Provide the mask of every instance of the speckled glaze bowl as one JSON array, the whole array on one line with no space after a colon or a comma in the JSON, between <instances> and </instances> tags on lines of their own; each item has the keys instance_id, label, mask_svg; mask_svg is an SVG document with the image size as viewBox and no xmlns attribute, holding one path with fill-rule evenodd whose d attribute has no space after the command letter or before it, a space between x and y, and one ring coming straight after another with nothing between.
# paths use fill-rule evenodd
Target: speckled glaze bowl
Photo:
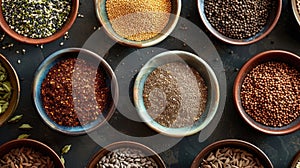
<instances>
[{"instance_id":1,"label":"speckled glaze bowl","mask_svg":"<svg viewBox=\"0 0 300 168\"><path fill-rule=\"evenodd\" d=\"M164 29L156 36L148 40L139 41L129 40L125 38L122 37L115 32L108 18L105 3L106 5L106 0L94 0L95 4L96 13L99 20L101 24L105 30L108 36L112 38L115 41L123 45L140 48L145 47L153 46L153 45L157 44L162 41L169 36L174 29L178 22L181 10L182 4L181 0L171 0L172 7L171 12L171 14L168 22Z\"/></svg>"},{"instance_id":2,"label":"speckled glaze bowl","mask_svg":"<svg viewBox=\"0 0 300 168\"><path fill-rule=\"evenodd\" d=\"M288 125L281 127L273 127L264 125L258 122L257 122L248 115L245 111L242 105L240 93L242 84L246 76L252 69L258 65L266 62L273 61L283 62L288 64L294 67L299 71L300 71L300 57L290 52L281 50L270 50L258 54L254 56L245 63L240 70L234 82L233 91L233 100L235 105L238 112L244 120L247 123L255 129L262 132L273 135L279 135L291 133L295 131L300 130L300 117L299 117L294 121Z\"/></svg>"},{"instance_id":3,"label":"speckled glaze bowl","mask_svg":"<svg viewBox=\"0 0 300 168\"><path fill-rule=\"evenodd\" d=\"M208 63L198 56L188 52L182 51L166 51L155 56L146 63L142 68L138 74L135 80L133 91L134 104L137 110L138 114L142 120L144 122L150 127L157 132L168 136L175 137L182 137L191 135L196 133L202 130L208 125L215 115L218 108L220 97L220 90L218 81L214 72ZM145 82L150 73L155 70L158 66L166 64L173 62L181 62L188 65L198 71L201 75L205 82L207 87L208 92L208 96L206 106L204 111L199 120L195 122L190 126L176 128L166 127L160 124L153 119L148 113L144 103L143 97L143 93Z\"/></svg>"},{"instance_id":4,"label":"speckled glaze bowl","mask_svg":"<svg viewBox=\"0 0 300 168\"><path fill-rule=\"evenodd\" d=\"M100 56L88 50L80 48L66 48L61 50L60 50L53 53L44 60L39 66L36 71L35 76L33 83L33 97L34 103L38 113L45 123L51 128L59 132L69 135L81 135L89 132L94 130L109 120L115 111L119 96L119 89L117 79L114 72L111 68L109 64ZM107 77L106 81L107 85L110 89L111 102L108 103L104 110L101 114L97 119L82 126L76 126L72 127L59 125L48 116L45 110L42 99L41 92L41 86L49 71L54 65L60 61L67 59L68 58L80 58L88 61L92 61L99 64L103 69Z\"/></svg>"},{"instance_id":5,"label":"speckled glaze bowl","mask_svg":"<svg viewBox=\"0 0 300 168\"><path fill-rule=\"evenodd\" d=\"M70 29L77 17L79 5L79 0L71 0L72 4L71 6L71 10L69 16L67 20L62 27L62 28L52 35L48 37L42 38L30 38L19 34L10 28L10 27L7 23L3 15L2 6L2 1L4 0L0 0L0 25L1 27L5 32L7 34L11 37L18 41L25 43L32 44L43 44L51 42L56 40L61 37Z\"/></svg>"}]
</instances>

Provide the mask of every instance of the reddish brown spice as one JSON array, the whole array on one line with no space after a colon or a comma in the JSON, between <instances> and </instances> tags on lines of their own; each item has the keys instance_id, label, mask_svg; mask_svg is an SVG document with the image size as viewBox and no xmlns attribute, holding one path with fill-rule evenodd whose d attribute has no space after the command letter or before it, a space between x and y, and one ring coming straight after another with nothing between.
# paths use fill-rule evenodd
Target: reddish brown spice
<instances>
[{"instance_id":1,"label":"reddish brown spice","mask_svg":"<svg viewBox=\"0 0 300 168\"><path fill-rule=\"evenodd\" d=\"M75 126L84 125L98 118L104 110L108 103L110 90L106 83L107 76L102 68L92 64L82 59L73 58L69 58L59 62L51 68L42 84L41 93L44 107L49 117L54 120L58 124L64 126Z\"/></svg>"}]
</instances>

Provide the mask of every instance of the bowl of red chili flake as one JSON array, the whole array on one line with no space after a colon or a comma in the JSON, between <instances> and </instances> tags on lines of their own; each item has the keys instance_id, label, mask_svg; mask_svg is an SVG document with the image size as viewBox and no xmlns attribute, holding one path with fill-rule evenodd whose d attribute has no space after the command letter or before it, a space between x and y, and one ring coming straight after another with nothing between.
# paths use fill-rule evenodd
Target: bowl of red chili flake
<instances>
[{"instance_id":1,"label":"bowl of red chili flake","mask_svg":"<svg viewBox=\"0 0 300 168\"><path fill-rule=\"evenodd\" d=\"M110 119L116 108L115 105L118 99L118 86L116 76L108 63L100 56L88 50L80 48L67 48L55 52L46 58L40 65L36 71L33 86L33 96L35 105L38 112L42 119L53 129L66 134L77 135L84 134L97 128L108 120Z\"/></svg>"}]
</instances>

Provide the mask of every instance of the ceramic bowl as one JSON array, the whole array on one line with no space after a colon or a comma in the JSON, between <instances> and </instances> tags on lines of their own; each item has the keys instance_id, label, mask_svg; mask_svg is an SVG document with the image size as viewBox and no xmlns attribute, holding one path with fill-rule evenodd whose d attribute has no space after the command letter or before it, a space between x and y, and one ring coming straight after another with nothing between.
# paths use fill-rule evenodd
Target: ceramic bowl
<instances>
[{"instance_id":1,"label":"ceramic bowl","mask_svg":"<svg viewBox=\"0 0 300 168\"><path fill-rule=\"evenodd\" d=\"M0 62L4 68L5 68L8 75L8 80L10 81L12 88L12 94L9 102L9 106L8 107L4 113L0 114L0 126L4 124L15 111L18 105L20 97L20 82L17 73L14 68L6 58L6 57L0 54Z\"/></svg>"},{"instance_id":2,"label":"ceramic bowl","mask_svg":"<svg viewBox=\"0 0 300 168\"><path fill-rule=\"evenodd\" d=\"M12 140L5 143L0 146L0 158L2 158L2 157L13 149L20 148L24 147L31 148L35 151L42 153L45 156L51 157L50 158L56 168L63 168L65 167L60 160L60 158L55 152L55 151L45 144L39 141L31 139L15 139L17 140Z\"/></svg>"},{"instance_id":3,"label":"ceramic bowl","mask_svg":"<svg viewBox=\"0 0 300 168\"><path fill-rule=\"evenodd\" d=\"M246 45L254 43L259 41L265 37L273 30L277 23L280 17L282 8L282 0L278 0L272 1L274 5L274 6L271 11L266 24L257 34L251 37L244 39L236 39L225 36L215 29L208 20L206 16L204 8L204 4L205 0L197 0L198 6L198 10L202 21L206 27L210 32L212 34L220 40L227 43L237 45Z\"/></svg>"},{"instance_id":4,"label":"ceramic bowl","mask_svg":"<svg viewBox=\"0 0 300 168\"><path fill-rule=\"evenodd\" d=\"M294 67L299 71L300 71L300 57L290 52L281 50L270 50L258 54L253 57L250 59L243 65L235 79L233 89L234 103L239 113L244 120L245 121L255 129L268 134L278 135L283 134L287 134L296 131L300 129L300 117L299 117L294 121L288 125L281 127L274 127L266 126L262 124L257 122L248 115L245 111L242 105L240 94L241 88L241 86L247 74L255 67L260 64L271 61L282 62L286 63Z\"/></svg>"},{"instance_id":5,"label":"ceramic bowl","mask_svg":"<svg viewBox=\"0 0 300 168\"><path fill-rule=\"evenodd\" d=\"M171 0L171 7L172 5L171 14L169 20L167 24L163 30L156 36L148 40L139 41L129 40L117 34L112 27L112 26L108 18L106 8L106 0L95 0L95 4L96 12L98 18L106 33L114 40L119 43L123 45L134 47L138 47L139 48L152 46L162 41L166 38L167 38L169 34L173 31L178 21L180 15L182 4L181 0Z\"/></svg>"},{"instance_id":6,"label":"ceramic bowl","mask_svg":"<svg viewBox=\"0 0 300 168\"><path fill-rule=\"evenodd\" d=\"M291 0L291 3L294 16L299 26L300 26L300 9L299 11L300 7L299 1L297 6L297 0Z\"/></svg>"},{"instance_id":7,"label":"ceramic bowl","mask_svg":"<svg viewBox=\"0 0 300 168\"><path fill-rule=\"evenodd\" d=\"M300 151L298 151L296 155L294 157L290 164L290 168L297 168L297 165L300 165Z\"/></svg>"},{"instance_id":8,"label":"ceramic bowl","mask_svg":"<svg viewBox=\"0 0 300 168\"><path fill-rule=\"evenodd\" d=\"M263 151L253 144L249 143L249 142L237 139L226 139L224 140L220 140L209 145L200 151L201 152L197 155L192 163L191 168L199 168L200 165L202 161L208 157L211 152L214 152L219 149L223 149L223 148L227 147L244 150L245 151L251 154L259 160L262 165L266 168L273 168L273 164L272 163L268 157Z\"/></svg>"},{"instance_id":9,"label":"ceramic bowl","mask_svg":"<svg viewBox=\"0 0 300 168\"><path fill-rule=\"evenodd\" d=\"M117 80L115 75L109 64L100 56L88 50L80 48L66 48L61 50L60 50L53 53L49 56L41 63L36 71L35 76L33 83L33 95L34 103L38 113L46 124L53 129L62 133L70 135L79 135L84 134L93 130L97 128L109 120L113 114L116 108L117 100L118 102L119 90ZM68 58L78 58L83 59L87 61L92 61L99 64L104 70L107 77L106 82L110 90L109 94L111 98L111 102L109 102L100 116L96 120L87 123L81 126L73 126L75 127L67 126L63 126L58 124L49 117L46 112L43 103L41 93L41 86L48 73L50 69L60 61L67 59Z\"/></svg>"},{"instance_id":10,"label":"ceramic bowl","mask_svg":"<svg viewBox=\"0 0 300 168\"><path fill-rule=\"evenodd\" d=\"M52 35L48 37L42 38L34 38L26 37L22 35L19 34L12 29L10 27L6 21L3 15L2 7L0 9L0 25L1 27L5 32L7 34L16 40L24 43L33 44L43 44L51 42L61 37L70 29L77 17L79 5L79 0L72 0L71 10L69 16L67 20L62 27L62 28ZM2 1L3 0L0 0L0 6L2 6Z\"/></svg>"},{"instance_id":11,"label":"ceramic bowl","mask_svg":"<svg viewBox=\"0 0 300 168\"><path fill-rule=\"evenodd\" d=\"M147 156L151 157L157 164L159 168L166 168L165 164L161 157L154 151L148 147L142 144L136 142L130 141L118 141L120 142L115 142L111 144L106 146L97 152L88 163L87 168L95 168L100 160L110 152L121 148L128 148L135 149L139 150Z\"/></svg>"},{"instance_id":12,"label":"ceramic bowl","mask_svg":"<svg viewBox=\"0 0 300 168\"><path fill-rule=\"evenodd\" d=\"M138 114L142 120L144 122L150 127L159 133L169 136L175 137L179 137L188 136L196 133L203 129L208 125L215 115L218 108L220 97L220 90L218 81L214 72L208 63L198 56L188 52L182 51L166 51L155 56L148 61L142 68L138 74L135 80L133 91L134 104L137 110ZM143 97L143 93L145 82L150 73L155 70L158 66L166 64L173 62L180 62L186 64L190 67L193 67L201 75L205 82L207 87L207 91L208 95L205 109L199 120L195 122L190 126L176 128L166 127L160 124L153 119L148 113L144 103Z\"/></svg>"}]
</instances>

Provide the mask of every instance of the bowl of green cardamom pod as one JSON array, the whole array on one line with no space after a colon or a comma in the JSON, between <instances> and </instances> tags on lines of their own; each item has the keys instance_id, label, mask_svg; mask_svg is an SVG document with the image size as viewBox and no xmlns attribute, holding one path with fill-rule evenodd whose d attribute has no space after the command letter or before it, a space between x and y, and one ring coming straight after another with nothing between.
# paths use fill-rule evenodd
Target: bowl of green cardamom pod
<instances>
[{"instance_id":1,"label":"bowl of green cardamom pod","mask_svg":"<svg viewBox=\"0 0 300 168\"><path fill-rule=\"evenodd\" d=\"M19 100L20 96L20 84L18 76L12 65L10 63L8 59L4 56L0 54L0 126L4 124L8 119L15 111L18 105Z\"/></svg>"}]
</instances>

